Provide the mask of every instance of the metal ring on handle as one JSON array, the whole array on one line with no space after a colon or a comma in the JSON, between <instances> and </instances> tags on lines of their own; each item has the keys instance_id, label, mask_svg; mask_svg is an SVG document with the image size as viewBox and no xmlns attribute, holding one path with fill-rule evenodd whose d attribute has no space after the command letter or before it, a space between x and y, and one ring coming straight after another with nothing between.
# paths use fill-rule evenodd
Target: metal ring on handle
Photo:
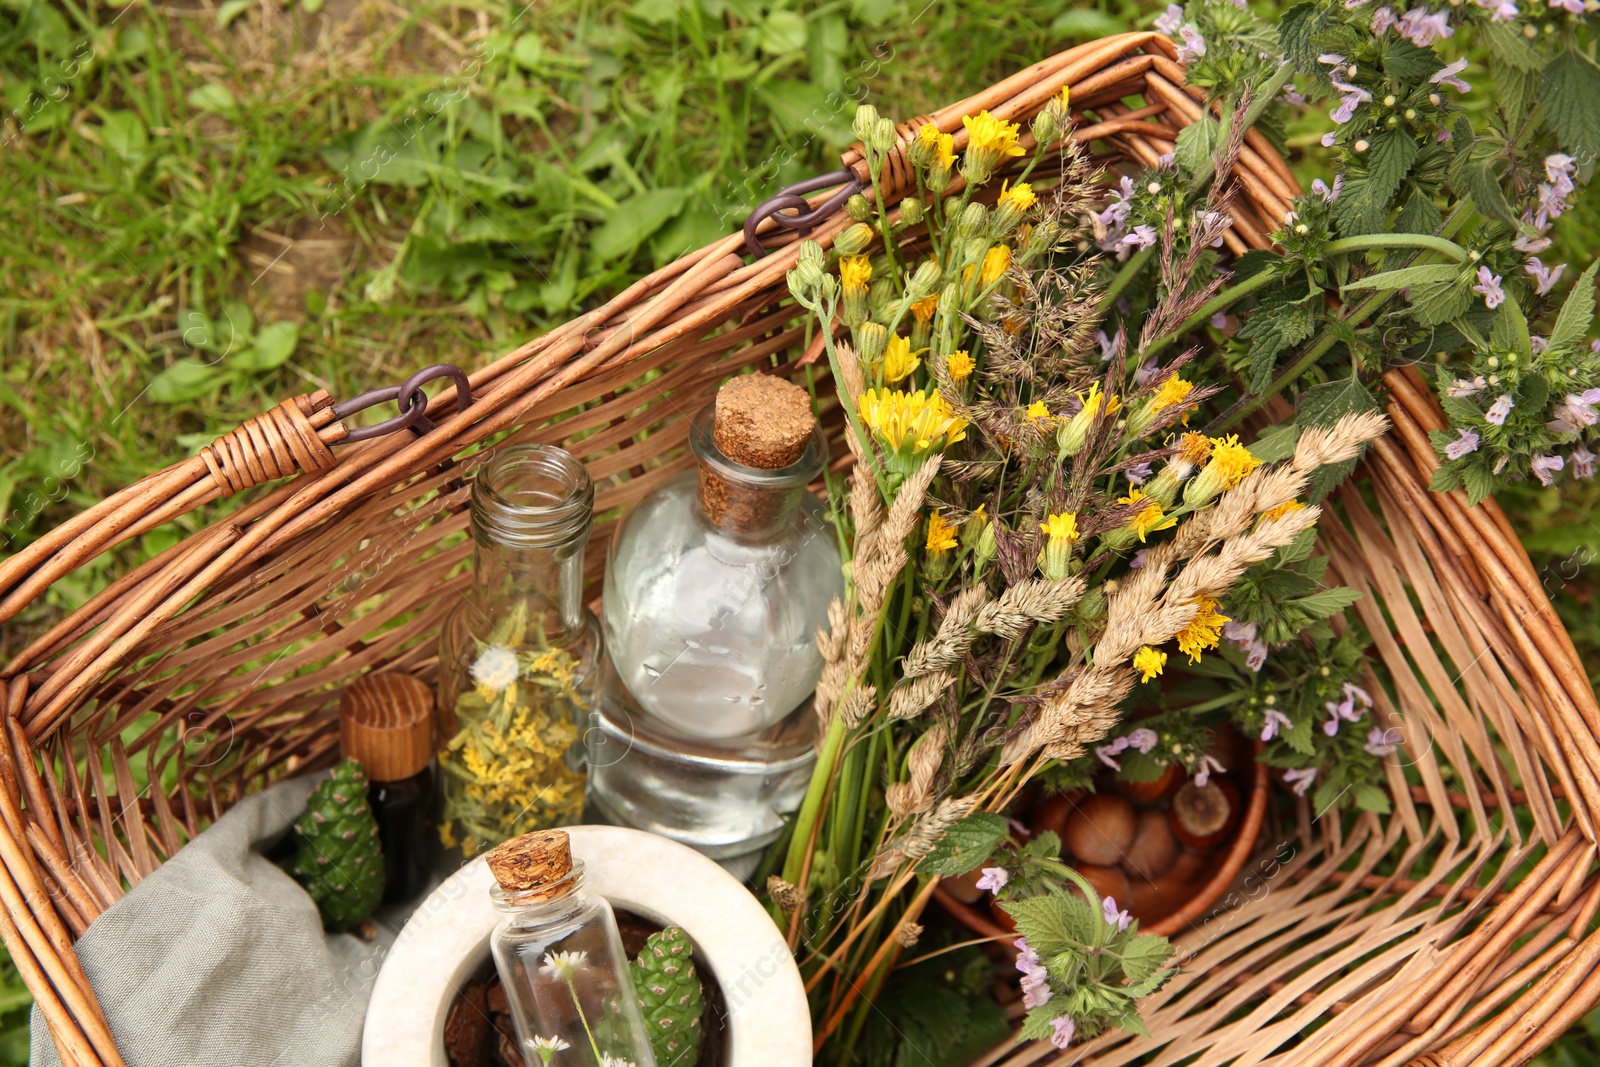
<instances>
[{"instance_id":1,"label":"metal ring on handle","mask_svg":"<svg viewBox=\"0 0 1600 1067\"><path fill-rule=\"evenodd\" d=\"M757 228L762 221L769 218L782 228L802 232L830 217L854 195L866 187L852 170L842 169L791 185L755 208L743 226L746 248L751 255L759 257L766 253L756 235ZM808 210L809 204L802 195L837 185L844 187L816 208ZM796 214L781 214L792 210Z\"/></svg>"},{"instance_id":2,"label":"metal ring on handle","mask_svg":"<svg viewBox=\"0 0 1600 1067\"><path fill-rule=\"evenodd\" d=\"M404 429L425 433L433 429L433 423L424 415L429 400L420 387L429 381L444 377L451 378L456 387L456 406L458 412L464 411L473 401L469 380L461 368L453 364L441 363L427 366L415 373L400 386L391 386L367 391L334 406L334 415L341 421L358 412L387 401L395 401L401 414L375 425L350 430L343 441L353 442L371 439Z\"/></svg>"}]
</instances>

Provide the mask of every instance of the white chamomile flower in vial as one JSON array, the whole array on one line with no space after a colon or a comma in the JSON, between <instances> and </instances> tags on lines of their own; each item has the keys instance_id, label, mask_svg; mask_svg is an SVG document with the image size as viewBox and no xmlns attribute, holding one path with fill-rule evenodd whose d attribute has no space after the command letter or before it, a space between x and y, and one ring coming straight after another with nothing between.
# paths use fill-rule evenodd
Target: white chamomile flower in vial
<instances>
[{"instance_id":1,"label":"white chamomile flower in vial","mask_svg":"<svg viewBox=\"0 0 1600 1067\"><path fill-rule=\"evenodd\" d=\"M587 953L582 951L546 953L540 971L548 977L570 982L587 961Z\"/></svg>"},{"instance_id":2,"label":"white chamomile flower in vial","mask_svg":"<svg viewBox=\"0 0 1600 1067\"><path fill-rule=\"evenodd\" d=\"M470 673L474 683L485 688L499 691L510 687L517 679L520 670L516 653L511 649L499 646L491 646L484 649L470 668Z\"/></svg>"},{"instance_id":3,"label":"white chamomile flower in vial","mask_svg":"<svg viewBox=\"0 0 1600 1067\"><path fill-rule=\"evenodd\" d=\"M528 1043L530 1049L539 1059L541 1063L547 1067L557 1052L568 1050L572 1046L565 1040L559 1036L535 1036Z\"/></svg>"}]
</instances>

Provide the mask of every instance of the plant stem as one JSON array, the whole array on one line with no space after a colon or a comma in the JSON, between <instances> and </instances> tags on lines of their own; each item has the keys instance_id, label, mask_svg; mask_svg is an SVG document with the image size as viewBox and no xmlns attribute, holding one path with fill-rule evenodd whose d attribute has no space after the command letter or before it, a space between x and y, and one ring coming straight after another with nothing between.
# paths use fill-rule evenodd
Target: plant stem
<instances>
[{"instance_id":1,"label":"plant stem","mask_svg":"<svg viewBox=\"0 0 1600 1067\"><path fill-rule=\"evenodd\" d=\"M601 1063L605 1060L599 1049L587 1019L574 983L571 978L567 978L566 983L568 987L580 1020L587 1036L597 1064Z\"/></svg>"},{"instance_id":2,"label":"plant stem","mask_svg":"<svg viewBox=\"0 0 1600 1067\"><path fill-rule=\"evenodd\" d=\"M1323 255L1337 255L1349 252L1400 247L1410 247L1438 252L1457 262L1465 262L1469 257L1468 252L1459 245L1443 237L1429 234L1394 233L1380 233L1343 238L1328 243L1323 250Z\"/></svg>"},{"instance_id":3,"label":"plant stem","mask_svg":"<svg viewBox=\"0 0 1600 1067\"><path fill-rule=\"evenodd\" d=\"M846 732L844 717L838 710L837 704L821 747L807 791L796 819L790 850L783 869L783 880L797 885L811 837L819 815L824 794L831 782Z\"/></svg>"}]
</instances>

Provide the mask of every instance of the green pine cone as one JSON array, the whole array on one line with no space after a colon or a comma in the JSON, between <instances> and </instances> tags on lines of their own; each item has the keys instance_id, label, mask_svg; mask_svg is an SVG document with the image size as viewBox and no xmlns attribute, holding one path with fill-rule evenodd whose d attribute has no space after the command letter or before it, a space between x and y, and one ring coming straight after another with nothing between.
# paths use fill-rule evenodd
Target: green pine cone
<instances>
[{"instance_id":1,"label":"green pine cone","mask_svg":"<svg viewBox=\"0 0 1600 1067\"><path fill-rule=\"evenodd\" d=\"M319 784L309 795L306 812L295 824L297 847L290 873L304 886L319 908L325 927L336 932L351 929L368 916L381 901L384 890L384 867L378 827L367 803L368 781L361 763L347 759L334 768L331 778Z\"/></svg>"},{"instance_id":2,"label":"green pine cone","mask_svg":"<svg viewBox=\"0 0 1600 1067\"><path fill-rule=\"evenodd\" d=\"M692 1067L696 1062L702 1038L703 991L692 960L692 947L682 928L668 927L649 937L632 967L633 982L641 1003L657 1067Z\"/></svg>"}]
</instances>

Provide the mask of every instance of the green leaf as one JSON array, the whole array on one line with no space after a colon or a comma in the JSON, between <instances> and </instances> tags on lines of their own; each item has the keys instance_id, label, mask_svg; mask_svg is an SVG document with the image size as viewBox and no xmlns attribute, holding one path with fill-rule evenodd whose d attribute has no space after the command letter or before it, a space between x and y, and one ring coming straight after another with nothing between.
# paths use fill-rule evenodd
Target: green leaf
<instances>
[{"instance_id":1,"label":"green leaf","mask_svg":"<svg viewBox=\"0 0 1600 1067\"><path fill-rule=\"evenodd\" d=\"M275 368L284 363L293 352L298 340L298 328L293 322L283 321L266 326L258 332L253 346L234 361L235 369L251 372L261 372Z\"/></svg>"},{"instance_id":2,"label":"green leaf","mask_svg":"<svg viewBox=\"0 0 1600 1067\"><path fill-rule=\"evenodd\" d=\"M216 83L208 83L189 92L186 98L189 104L198 110L222 114L231 114L237 111L237 102L232 93L225 87Z\"/></svg>"},{"instance_id":3,"label":"green leaf","mask_svg":"<svg viewBox=\"0 0 1600 1067\"><path fill-rule=\"evenodd\" d=\"M1277 462L1288 458L1293 455L1302 427L1293 422L1276 424L1263 430L1249 446L1252 454L1264 462Z\"/></svg>"},{"instance_id":4,"label":"green leaf","mask_svg":"<svg viewBox=\"0 0 1600 1067\"><path fill-rule=\"evenodd\" d=\"M1279 44L1287 59L1302 73L1321 71L1315 60L1320 50L1316 45L1315 38L1329 18L1318 3L1305 2L1293 6L1282 15L1278 27Z\"/></svg>"},{"instance_id":5,"label":"green leaf","mask_svg":"<svg viewBox=\"0 0 1600 1067\"><path fill-rule=\"evenodd\" d=\"M1046 961L1061 954L1081 952L1094 941L1094 923L1104 923L1103 917L1078 894L1052 889L1048 893L1025 899L1005 902L1000 906L1014 919L1018 933L1027 937L1029 946Z\"/></svg>"},{"instance_id":6,"label":"green leaf","mask_svg":"<svg viewBox=\"0 0 1600 1067\"><path fill-rule=\"evenodd\" d=\"M1411 306L1418 324L1427 327L1439 326L1462 318L1469 310L1473 303L1472 276L1460 272L1455 280L1423 283L1412 287L1410 295Z\"/></svg>"},{"instance_id":7,"label":"green leaf","mask_svg":"<svg viewBox=\"0 0 1600 1067\"><path fill-rule=\"evenodd\" d=\"M1600 266L1600 260L1596 260L1587 269L1570 291L1553 326L1548 347L1551 352L1581 347L1585 342L1593 318L1595 306L1595 275Z\"/></svg>"},{"instance_id":8,"label":"green leaf","mask_svg":"<svg viewBox=\"0 0 1600 1067\"><path fill-rule=\"evenodd\" d=\"M1374 289L1390 291L1418 286L1427 283L1452 282L1463 276L1463 268L1456 264L1427 264L1374 274L1351 282L1344 286L1346 290Z\"/></svg>"},{"instance_id":9,"label":"green leaf","mask_svg":"<svg viewBox=\"0 0 1600 1067\"><path fill-rule=\"evenodd\" d=\"M1531 339L1526 319L1513 294L1507 293L1505 300L1497 311L1490 337L1491 344L1503 350L1514 351L1524 355L1531 354Z\"/></svg>"},{"instance_id":10,"label":"green leaf","mask_svg":"<svg viewBox=\"0 0 1600 1067\"><path fill-rule=\"evenodd\" d=\"M789 10L779 9L771 12L764 21L758 41L758 46L769 55L782 56L805 49L807 32L806 22L800 14Z\"/></svg>"},{"instance_id":11,"label":"green leaf","mask_svg":"<svg viewBox=\"0 0 1600 1067\"><path fill-rule=\"evenodd\" d=\"M241 15L255 5L258 0L227 0L218 7L216 18L219 27L227 27Z\"/></svg>"},{"instance_id":12,"label":"green leaf","mask_svg":"<svg viewBox=\"0 0 1600 1067\"><path fill-rule=\"evenodd\" d=\"M1544 66L1541 95L1544 112L1563 149L1581 158L1592 159L1600 152L1600 68L1585 54L1569 46Z\"/></svg>"},{"instance_id":13,"label":"green leaf","mask_svg":"<svg viewBox=\"0 0 1600 1067\"><path fill-rule=\"evenodd\" d=\"M1434 234L1442 225L1442 216L1438 207L1431 198L1420 190L1415 190L1407 199L1394 224L1395 231L1405 233ZM1395 258L1403 254L1396 249Z\"/></svg>"},{"instance_id":14,"label":"green leaf","mask_svg":"<svg viewBox=\"0 0 1600 1067\"><path fill-rule=\"evenodd\" d=\"M148 142L148 137L145 124L136 112L125 110L104 112L99 132L105 147L122 159L135 162L144 157Z\"/></svg>"},{"instance_id":15,"label":"green leaf","mask_svg":"<svg viewBox=\"0 0 1600 1067\"><path fill-rule=\"evenodd\" d=\"M1435 471L1429 485L1430 491L1442 493L1448 492L1463 487L1463 469L1466 464L1459 462L1447 462L1440 465Z\"/></svg>"},{"instance_id":16,"label":"green leaf","mask_svg":"<svg viewBox=\"0 0 1600 1067\"><path fill-rule=\"evenodd\" d=\"M1257 309L1239 333L1240 338L1252 341L1250 352L1251 364L1251 392L1261 394L1270 386L1278 355L1284 350L1309 338L1315 330L1316 318L1314 309L1307 303Z\"/></svg>"},{"instance_id":17,"label":"green leaf","mask_svg":"<svg viewBox=\"0 0 1600 1067\"><path fill-rule=\"evenodd\" d=\"M158 374L151 382L146 395L158 403L180 403L195 399L213 392L223 375L216 365L185 360L179 360Z\"/></svg>"},{"instance_id":18,"label":"green leaf","mask_svg":"<svg viewBox=\"0 0 1600 1067\"><path fill-rule=\"evenodd\" d=\"M1294 603L1300 610L1316 618L1327 618L1339 613L1360 599L1362 594L1354 590L1343 587L1322 590L1309 596L1297 599Z\"/></svg>"},{"instance_id":19,"label":"green leaf","mask_svg":"<svg viewBox=\"0 0 1600 1067\"><path fill-rule=\"evenodd\" d=\"M1378 786L1368 783L1361 783L1354 786L1353 793L1356 805L1362 810L1380 814L1388 814L1391 810L1389 797L1387 792Z\"/></svg>"},{"instance_id":20,"label":"green leaf","mask_svg":"<svg viewBox=\"0 0 1600 1067\"><path fill-rule=\"evenodd\" d=\"M1346 414L1380 410L1380 406L1369 389L1357 378L1353 376L1313 386L1303 392L1298 403L1296 423L1301 427L1331 426Z\"/></svg>"},{"instance_id":21,"label":"green leaf","mask_svg":"<svg viewBox=\"0 0 1600 1067\"><path fill-rule=\"evenodd\" d=\"M969 815L951 825L937 844L917 866L918 873L948 876L956 876L970 872L983 864L1008 836L1008 829L1004 819L995 813L979 812Z\"/></svg>"},{"instance_id":22,"label":"green leaf","mask_svg":"<svg viewBox=\"0 0 1600 1067\"><path fill-rule=\"evenodd\" d=\"M1201 119L1179 131L1174 150L1175 160L1186 173L1209 173L1215 155L1223 141L1223 129L1220 123L1208 113Z\"/></svg>"},{"instance_id":23,"label":"green leaf","mask_svg":"<svg viewBox=\"0 0 1600 1067\"><path fill-rule=\"evenodd\" d=\"M1130 982L1141 982L1160 971L1172 953L1170 942L1165 937L1142 935L1133 938L1120 948L1119 953L1123 971Z\"/></svg>"},{"instance_id":24,"label":"green leaf","mask_svg":"<svg viewBox=\"0 0 1600 1067\"><path fill-rule=\"evenodd\" d=\"M603 225L591 235L589 249L591 260L597 265L603 265L630 255L641 244L681 210L689 195L689 190L682 188L662 188L638 194L620 203Z\"/></svg>"},{"instance_id":25,"label":"green leaf","mask_svg":"<svg viewBox=\"0 0 1600 1067\"><path fill-rule=\"evenodd\" d=\"M1492 495L1496 487L1496 479L1489 469L1481 464L1462 465L1461 472L1463 485L1468 495L1469 503L1474 506Z\"/></svg>"},{"instance_id":26,"label":"green leaf","mask_svg":"<svg viewBox=\"0 0 1600 1067\"><path fill-rule=\"evenodd\" d=\"M1383 229L1389 207L1395 193L1415 162L1420 150L1414 136L1402 130L1386 130L1373 136L1365 153L1356 158L1363 160L1366 173L1358 178L1347 178L1345 190L1333 206L1342 234L1351 235L1379 232Z\"/></svg>"}]
</instances>

